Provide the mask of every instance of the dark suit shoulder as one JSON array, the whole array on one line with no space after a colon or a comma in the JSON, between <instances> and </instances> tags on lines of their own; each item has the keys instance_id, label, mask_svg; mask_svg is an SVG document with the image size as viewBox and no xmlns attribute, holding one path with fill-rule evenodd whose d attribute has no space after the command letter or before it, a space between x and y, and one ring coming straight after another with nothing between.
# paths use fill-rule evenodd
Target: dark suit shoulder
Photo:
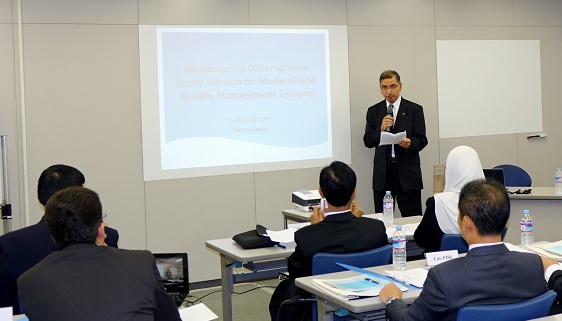
<instances>
[{"instance_id":1,"label":"dark suit shoulder","mask_svg":"<svg viewBox=\"0 0 562 321\"><path fill-rule=\"evenodd\" d=\"M423 109L423 107L419 104L412 101L407 100L402 97L401 105L402 107L402 104L405 104L409 106L407 107L419 109Z\"/></svg>"}]
</instances>

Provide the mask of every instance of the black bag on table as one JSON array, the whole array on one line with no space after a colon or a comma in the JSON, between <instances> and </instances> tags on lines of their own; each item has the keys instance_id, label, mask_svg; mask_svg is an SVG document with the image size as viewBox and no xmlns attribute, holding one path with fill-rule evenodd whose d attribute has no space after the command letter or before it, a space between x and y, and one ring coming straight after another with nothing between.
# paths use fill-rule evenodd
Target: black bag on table
<instances>
[{"instance_id":1,"label":"black bag on table","mask_svg":"<svg viewBox=\"0 0 562 321\"><path fill-rule=\"evenodd\" d=\"M279 243L272 241L269 237L264 235L266 231L265 227L257 224L256 229L237 234L232 239L244 249L253 249L276 246Z\"/></svg>"}]
</instances>

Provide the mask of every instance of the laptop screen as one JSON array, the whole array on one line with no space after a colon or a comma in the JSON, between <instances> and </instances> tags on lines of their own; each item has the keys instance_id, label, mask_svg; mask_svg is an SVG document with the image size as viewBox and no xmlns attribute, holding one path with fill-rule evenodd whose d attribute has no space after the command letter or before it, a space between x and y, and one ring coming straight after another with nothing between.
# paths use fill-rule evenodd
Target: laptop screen
<instances>
[{"instance_id":1,"label":"laptop screen","mask_svg":"<svg viewBox=\"0 0 562 321\"><path fill-rule=\"evenodd\" d=\"M504 170L501 168L494 168L492 169L483 169L484 175L487 178L491 178L495 180L504 185L505 185L504 176Z\"/></svg>"},{"instance_id":2,"label":"laptop screen","mask_svg":"<svg viewBox=\"0 0 562 321\"><path fill-rule=\"evenodd\" d=\"M188 258L186 253L155 253L154 255L159 273L166 288L167 292L179 292L189 294Z\"/></svg>"}]
</instances>

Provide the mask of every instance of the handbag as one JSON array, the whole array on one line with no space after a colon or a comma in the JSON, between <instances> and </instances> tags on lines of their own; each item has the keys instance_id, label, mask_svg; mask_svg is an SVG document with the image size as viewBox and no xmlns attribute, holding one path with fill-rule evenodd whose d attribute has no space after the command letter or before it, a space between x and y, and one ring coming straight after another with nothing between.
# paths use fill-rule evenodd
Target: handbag
<instances>
[{"instance_id":1,"label":"handbag","mask_svg":"<svg viewBox=\"0 0 562 321\"><path fill-rule=\"evenodd\" d=\"M255 229L234 235L232 239L244 249L255 249L259 248L272 247L277 245L279 243L272 241L268 236L262 235L265 234L265 228L261 225L257 225Z\"/></svg>"}]
</instances>

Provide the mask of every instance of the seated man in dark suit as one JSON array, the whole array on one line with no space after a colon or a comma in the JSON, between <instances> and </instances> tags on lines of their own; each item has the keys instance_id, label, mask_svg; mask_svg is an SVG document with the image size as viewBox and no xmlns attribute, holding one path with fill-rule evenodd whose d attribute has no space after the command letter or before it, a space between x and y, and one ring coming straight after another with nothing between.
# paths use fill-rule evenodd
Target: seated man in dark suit
<instances>
[{"instance_id":1,"label":"seated man in dark suit","mask_svg":"<svg viewBox=\"0 0 562 321\"><path fill-rule=\"evenodd\" d=\"M559 314L562 313L562 265L556 260L544 257L541 257L543 261L543 264L545 272L545 279L547 283L549 288L553 290L557 293L557 297L550 311L549 310L549 315Z\"/></svg>"},{"instance_id":2,"label":"seated man in dark suit","mask_svg":"<svg viewBox=\"0 0 562 321\"><path fill-rule=\"evenodd\" d=\"M19 276L56 250L55 245L49 234L43 217L38 223L0 236L0 307L6 307L13 306L13 314L21 314L17 295L17 280ZM77 169L73 167L59 164L51 166L43 171L39 178L37 190L39 203L44 206L50 197L58 191L71 186L82 186L85 181L84 175ZM116 230L106 227L105 232L105 244L116 248L119 236ZM105 246L103 236L97 241Z\"/></svg>"},{"instance_id":3,"label":"seated man in dark suit","mask_svg":"<svg viewBox=\"0 0 562 321\"><path fill-rule=\"evenodd\" d=\"M289 279L281 282L276 289L271 299L269 309L273 321L277 321L277 314L281 303L286 299L306 295L294 285L294 278L311 275L312 258L317 252L338 253L348 253L364 251L387 245L388 241L384 224L380 220L359 217L362 211L354 201L356 190L356 176L353 170L343 162L335 161L328 166L321 170L319 181L319 193L326 201L327 208L322 209L315 207L310 219L311 225L300 229L295 233L296 251L288 258L288 265ZM295 321L309 319L311 314L298 306L291 308L285 315L287 320Z\"/></svg>"},{"instance_id":4,"label":"seated man in dark suit","mask_svg":"<svg viewBox=\"0 0 562 321\"><path fill-rule=\"evenodd\" d=\"M152 254L145 250L123 250L96 244L97 239L105 234L102 207L98 194L91 190L81 187L70 187L54 194L49 200L45 208L45 221L49 232L59 249L20 276L18 283L21 306L30 320L55 321L73 321L122 320L151 321L155 320L172 321L180 320L178 309L172 299L166 292L158 271Z\"/></svg>"},{"instance_id":5,"label":"seated man in dark suit","mask_svg":"<svg viewBox=\"0 0 562 321\"><path fill-rule=\"evenodd\" d=\"M501 240L501 234L509 218L510 203L504 186L492 180L488 181L482 179L468 182L462 189L459 196L459 216L458 221L461 233L469 245L468 255L438 265L430 269L420 295L409 308L402 299L402 293L393 282L388 284L379 293L380 301L387 303L386 316L390 321L401 320L456 320L459 307L470 305L510 304L528 300L548 291L544 280L542 259L537 254L510 252Z\"/></svg>"}]
</instances>

